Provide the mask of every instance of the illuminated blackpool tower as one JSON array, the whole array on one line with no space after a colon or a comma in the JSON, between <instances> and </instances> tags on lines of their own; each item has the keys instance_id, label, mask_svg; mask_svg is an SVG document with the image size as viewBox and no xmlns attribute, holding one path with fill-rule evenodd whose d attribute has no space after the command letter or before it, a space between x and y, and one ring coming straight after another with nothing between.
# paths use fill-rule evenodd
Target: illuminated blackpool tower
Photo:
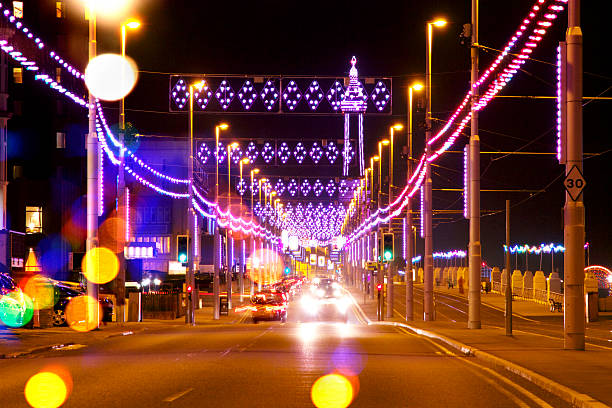
<instances>
[{"instance_id":1,"label":"illuminated blackpool tower","mask_svg":"<svg viewBox=\"0 0 612 408\"><path fill-rule=\"evenodd\" d=\"M344 115L344 146L343 157L344 161L343 172L343 176L348 176L351 157L350 134L350 114L356 114L358 118L358 147L359 175L363 177L364 171L363 132L363 117L367 107L367 101L368 97L364 90L364 88L358 79L358 72L356 66L357 61L354 55L351 60L351 67L349 73L349 83L345 91L343 100L341 102L341 108Z\"/></svg>"}]
</instances>

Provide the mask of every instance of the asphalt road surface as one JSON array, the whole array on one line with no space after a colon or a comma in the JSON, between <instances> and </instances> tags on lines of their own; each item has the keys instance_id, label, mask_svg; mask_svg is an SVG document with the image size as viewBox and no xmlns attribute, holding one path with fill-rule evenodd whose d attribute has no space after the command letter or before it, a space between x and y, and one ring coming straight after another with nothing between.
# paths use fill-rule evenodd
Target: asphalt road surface
<instances>
[{"instance_id":1,"label":"asphalt road surface","mask_svg":"<svg viewBox=\"0 0 612 408\"><path fill-rule=\"evenodd\" d=\"M188 327L141 332L131 335L115 337L79 348L58 350L10 360L0 360L0 407L27 407L23 388L31 376L51 365L62 367L70 373L74 385L64 407L267 407L312 407L311 389L317 379L333 372L339 372L352 381L354 398L351 407L566 407L565 403L525 381L491 369L474 358L460 356L426 339L393 327L363 325L352 310L348 323L303 321L298 304L291 304L288 323L271 322L267 323Z\"/></svg>"}]
</instances>

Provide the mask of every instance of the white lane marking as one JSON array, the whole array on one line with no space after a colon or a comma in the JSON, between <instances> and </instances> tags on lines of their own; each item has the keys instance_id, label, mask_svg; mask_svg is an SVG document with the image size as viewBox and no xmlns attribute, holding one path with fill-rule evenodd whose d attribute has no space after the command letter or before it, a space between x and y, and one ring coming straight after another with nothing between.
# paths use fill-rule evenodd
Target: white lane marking
<instances>
[{"instance_id":1,"label":"white lane marking","mask_svg":"<svg viewBox=\"0 0 612 408\"><path fill-rule=\"evenodd\" d=\"M221 353L220 357L224 357L225 356L231 352L232 348L228 348L228 349Z\"/></svg>"},{"instance_id":2,"label":"white lane marking","mask_svg":"<svg viewBox=\"0 0 612 408\"><path fill-rule=\"evenodd\" d=\"M172 402L185 395L193 390L193 388L189 388L183 391L172 395L164 399L163 398L163 402Z\"/></svg>"},{"instance_id":3,"label":"white lane marking","mask_svg":"<svg viewBox=\"0 0 612 408\"><path fill-rule=\"evenodd\" d=\"M79 344L69 344L67 345L57 345L52 347L52 350L56 351L60 351L75 350L82 348L87 347L87 345Z\"/></svg>"}]
</instances>

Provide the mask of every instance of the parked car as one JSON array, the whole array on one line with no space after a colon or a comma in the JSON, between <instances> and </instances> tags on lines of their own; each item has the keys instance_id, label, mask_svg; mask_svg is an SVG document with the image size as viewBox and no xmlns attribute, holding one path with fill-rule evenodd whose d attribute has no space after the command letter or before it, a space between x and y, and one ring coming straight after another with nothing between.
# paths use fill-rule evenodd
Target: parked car
<instances>
[{"instance_id":1,"label":"parked car","mask_svg":"<svg viewBox=\"0 0 612 408\"><path fill-rule=\"evenodd\" d=\"M54 285L54 290L56 302L53 308L53 322L54 326L62 326L66 324L66 318L65 311L66 307L72 298L84 295L86 293L76 287L70 287L57 282ZM113 303L109 298L99 299L99 301L102 307L102 321L107 322L112 321L113 307L114 307Z\"/></svg>"}]
</instances>

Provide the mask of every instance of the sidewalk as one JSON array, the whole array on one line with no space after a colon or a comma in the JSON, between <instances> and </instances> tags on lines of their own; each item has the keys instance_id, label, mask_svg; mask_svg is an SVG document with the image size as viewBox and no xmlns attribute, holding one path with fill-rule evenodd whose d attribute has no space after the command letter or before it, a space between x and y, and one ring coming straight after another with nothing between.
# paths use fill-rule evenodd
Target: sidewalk
<instances>
[{"instance_id":1,"label":"sidewalk","mask_svg":"<svg viewBox=\"0 0 612 408\"><path fill-rule=\"evenodd\" d=\"M594 346L587 345L587 351L572 351L563 349L563 341L552 337L515 331L512 337L505 336L505 329L487 328L476 330L469 330L466 323L413 321L407 322L397 316L390 321L406 325L409 329L427 337L441 341L462 353L468 354L515 373L575 405L585 407L604 407L612 404L612 392L610 386L612 382L612 347ZM364 306L362 293L354 288L349 288L359 307L372 324L376 324L376 301L368 299ZM488 294L483 297L483 302L496 303L494 295ZM520 313L528 313L530 307L526 306Z\"/></svg>"},{"instance_id":2,"label":"sidewalk","mask_svg":"<svg viewBox=\"0 0 612 408\"><path fill-rule=\"evenodd\" d=\"M43 352L62 345L81 344L85 345L95 343L116 336L130 335L145 331L159 330L186 327L184 316L173 320L148 319L142 322L133 322L101 324L100 329L88 332L78 332L66 327L59 327L40 329L10 328L0 325L0 359L13 358L37 352ZM227 325L241 323L244 317L242 314L237 314L231 309L228 316L220 316L219 320L212 319L212 307L204 307L195 311L196 326Z\"/></svg>"}]
</instances>

